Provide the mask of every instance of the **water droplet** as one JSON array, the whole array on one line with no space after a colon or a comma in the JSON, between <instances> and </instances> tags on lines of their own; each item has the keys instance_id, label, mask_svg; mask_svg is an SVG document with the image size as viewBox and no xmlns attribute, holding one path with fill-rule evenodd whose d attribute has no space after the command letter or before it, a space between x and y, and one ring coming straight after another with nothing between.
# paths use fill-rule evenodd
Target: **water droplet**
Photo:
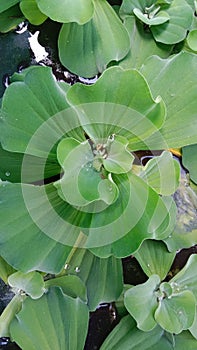
<instances>
[{"instance_id":1,"label":"water droplet","mask_svg":"<svg viewBox=\"0 0 197 350\"><path fill-rule=\"evenodd\" d=\"M10 176L10 172L8 171L7 170L5 174L8 178Z\"/></svg>"},{"instance_id":2,"label":"water droplet","mask_svg":"<svg viewBox=\"0 0 197 350\"><path fill-rule=\"evenodd\" d=\"M184 314L183 313L181 310L177 313L180 315Z\"/></svg>"},{"instance_id":3,"label":"water droplet","mask_svg":"<svg viewBox=\"0 0 197 350\"><path fill-rule=\"evenodd\" d=\"M112 186L109 187L109 192L112 192Z\"/></svg>"},{"instance_id":4,"label":"water droplet","mask_svg":"<svg viewBox=\"0 0 197 350\"><path fill-rule=\"evenodd\" d=\"M75 272L78 273L80 272L80 268L78 266L75 268Z\"/></svg>"},{"instance_id":5,"label":"water droplet","mask_svg":"<svg viewBox=\"0 0 197 350\"><path fill-rule=\"evenodd\" d=\"M147 266L150 267L150 264L148 262Z\"/></svg>"},{"instance_id":6,"label":"water droplet","mask_svg":"<svg viewBox=\"0 0 197 350\"><path fill-rule=\"evenodd\" d=\"M70 265L66 263L64 267L65 271L66 270L70 269Z\"/></svg>"}]
</instances>

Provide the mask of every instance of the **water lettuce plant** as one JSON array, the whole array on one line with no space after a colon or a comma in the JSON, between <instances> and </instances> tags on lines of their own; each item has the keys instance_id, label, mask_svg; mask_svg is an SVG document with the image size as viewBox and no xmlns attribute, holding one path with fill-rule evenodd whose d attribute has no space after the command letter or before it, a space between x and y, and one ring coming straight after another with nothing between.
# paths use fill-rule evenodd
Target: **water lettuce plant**
<instances>
[{"instance_id":1,"label":"water lettuce plant","mask_svg":"<svg viewBox=\"0 0 197 350\"><path fill-rule=\"evenodd\" d=\"M84 349L88 330L89 315L102 303L114 303L121 320L101 346L101 349L158 349L185 349L186 344L195 347L197 343L196 310L197 283L195 274L196 266L196 255L192 255L180 271L169 272L178 250L197 244L197 225L196 164L197 124L196 111L197 59L193 33L196 25L194 1L140 1L124 0L115 9L105 0L95 0L71 2L67 0L59 2L38 0L30 1L1 1L0 16L5 19L12 11L19 11L21 18L25 17L36 26L49 18L62 24L58 43L61 62L74 73L89 77L101 72L97 81L88 85L77 83L71 86L64 81L58 81L50 67L31 66L13 74L2 98L0 113L0 276L13 290L14 296L0 317L0 336L9 337L24 350L35 349ZM146 282L135 285L125 285L123 280L122 257L135 256L147 278ZM19 22L8 22L2 32L12 28ZM180 154L188 175L180 166Z\"/></svg>"}]
</instances>

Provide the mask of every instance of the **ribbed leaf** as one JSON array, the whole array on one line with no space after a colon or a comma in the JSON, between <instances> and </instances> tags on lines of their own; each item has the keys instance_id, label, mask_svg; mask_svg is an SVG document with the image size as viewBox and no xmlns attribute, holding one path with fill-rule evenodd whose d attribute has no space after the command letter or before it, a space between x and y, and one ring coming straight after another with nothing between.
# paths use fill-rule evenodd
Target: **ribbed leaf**
<instances>
[{"instance_id":1,"label":"ribbed leaf","mask_svg":"<svg viewBox=\"0 0 197 350\"><path fill-rule=\"evenodd\" d=\"M0 213L1 229L0 238L1 256L12 265L12 266L25 272L33 270L39 270L51 273L58 273L62 268L69 253L71 248L63 245L45 235L34 222L29 214L25 205L20 184L15 184L3 183L0 187L0 195L1 199L0 208ZM28 185L32 189L31 196L31 201L35 197L35 193L39 192L41 188ZM40 217L40 208L41 203L37 202L36 211ZM38 200L43 202L40 196ZM46 209L45 203L44 208ZM41 213L43 216L43 211Z\"/></svg>"},{"instance_id":2,"label":"ribbed leaf","mask_svg":"<svg viewBox=\"0 0 197 350\"><path fill-rule=\"evenodd\" d=\"M137 322L137 327L142 330L146 332L152 330L156 326L156 322L154 316L157 306L157 297L154 292L157 289L160 282L160 279L158 275L152 275L147 282L133 287L126 291L124 301L126 307L129 312L134 318Z\"/></svg>"},{"instance_id":3,"label":"ribbed leaf","mask_svg":"<svg viewBox=\"0 0 197 350\"><path fill-rule=\"evenodd\" d=\"M154 55L159 55L162 59L168 57L172 49L172 46L161 44L156 42L153 37L151 33L144 30L144 27L142 23L136 20L135 16L129 16L124 19L124 24L130 36L130 50L126 57L118 64L125 69L129 69L134 68L139 69L142 65L147 57Z\"/></svg>"},{"instance_id":4,"label":"ribbed leaf","mask_svg":"<svg viewBox=\"0 0 197 350\"><path fill-rule=\"evenodd\" d=\"M170 253L167 249L164 243L160 241L147 240L142 243L139 250L138 250L134 255L140 264L143 270L147 275L149 278L152 274L156 274L159 275L160 279L163 280L166 276L169 271L173 261L176 254L177 253Z\"/></svg>"},{"instance_id":5,"label":"ribbed leaf","mask_svg":"<svg viewBox=\"0 0 197 350\"><path fill-rule=\"evenodd\" d=\"M166 196L173 194L176 190L179 184L180 172L180 166L178 162L174 160L170 152L164 151L160 156L152 158L141 171L140 176L155 190L160 194ZM165 175L168 174L168 177Z\"/></svg>"},{"instance_id":6,"label":"ribbed leaf","mask_svg":"<svg viewBox=\"0 0 197 350\"><path fill-rule=\"evenodd\" d=\"M67 23L62 26L59 37L58 46L60 59L63 65L67 67L70 71L85 77L94 77L98 72L102 72L110 61L115 60L117 61L123 58L129 50L129 37L127 32L122 23L115 12L106 0L92 0L94 5L94 14L92 19L87 23L83 25L80 25L76 23Z\"/></svg>"},{"instance_id":7,"label":"ribbed leaf","mask_svg":"<svg viewBox=\"0 0 197 350\"><path fill-rule=\"evenodd\" d=\"M43 295L39 300L33 300L28 297L23 303L22 309L15 317L10 326L10 330L12 338L23 350L41 350L45 349L52 350L71 350L76 349L83 350L88 327L88 310L87 305L78 298L74 299L62 293L61 289L56 287L52 287L47 294Z\"/></svg>"},{"instance_id":8,"label":"ribbed leaf","mask_svg":"<svg viewBox=\"0 0 197 350\"><path fill-rule=\"evenodd\" d=\"M154 97L160 95L163 99L166 105L167 113L167 117L165 122L159 133L155 133L148 141L149 149L177 148L188 144L197 143L197 135L196 131L197 123L196 113L197 107L196 93L197 83L197 72L196 68L197 60L197 56L189 53L181 52L181 53L165 60L163 60L157 57L153 57L148 59L141 70L147 80ZM180 77L180 70L181 72L181 80Z\"/></svg>"},{"instance_id":9,"label":"ribbed leaf","mask_svg":"<svg viewBox=\"0 0 197 350\"><path fill-rule=\"evenodd\" d=\"M161 350L173 350L173 345L160 327L157 326L152 330L148 332L144 332L140 330L136 327L135 321L128 315L121 319L119 323L113 330L109 335L101 346L100 350L123 350L121 349L128 350L158 350L158 348ZM184 348L180 348L178 349L184 350Z\"/></svg>"},{"instance_id":10,"label":"ribbed leaf","mask_svg":"<svg viewBox=\"0 0 197 350\"><path fill-rule=\"evenodd\" d=\"M121 260L113 257L101 259L97 257L87 250L81 249L73 249L73 253L72 251L69 259L67 259L65 267L68 274L74 274L78 276L85 284L87 288L88 304L89 308L91 311L95 310L97 306L101 303L111 302L115 300L119 297L121 293L123 288L122 273L122 265ZM67 277L75 277L69 275ZM97 282L95 284L95 277Z\"/></svg>"}]
</instances>

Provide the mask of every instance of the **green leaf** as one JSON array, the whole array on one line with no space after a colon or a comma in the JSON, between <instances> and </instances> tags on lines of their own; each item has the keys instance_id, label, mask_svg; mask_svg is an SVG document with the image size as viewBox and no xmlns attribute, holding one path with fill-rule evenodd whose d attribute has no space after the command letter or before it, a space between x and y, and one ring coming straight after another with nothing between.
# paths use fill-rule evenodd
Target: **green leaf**
<instances>
[{"instance_id":1,"label":"green leaf","mask_svg":"<svg viewBox=\"0 0 197 350\"><path fill-rule=\"evenodd\" d=\"M189 258L186 264L171 280L171 285L173 284L176 289L181 291L188 290L192 292L196 299L197 302L197 282L196 269L197 255L193 254L189 257Z\"/></svg>"},{"instance_id":2,"label":"green leaf","mask_svg":"<svg viewBox=\"0 0 197 350\"><path fill-rule=\"evenodd\" d=\"M113 9L106 0L92 0L94 7L94 14L91 20L87 23L83 25L80 25L76 23L72 23L64 24L61 29L58 42L60 60L65 67L66 67L72 72L84 77L93 77L99 72L103 72L109 62L113 60L117 61L123 58L127 53L129 49L129 37L127 32L122 23Z\"/></svg>"},{"instance_id":3,"label":"green leaf","mask_svg":"<svg viewBox=\"0 0 197 350\"><path fill-rule=\"evenodd\" d=\"M74 0L76 1L68 0L62 0L54 2L53 0L36 0L38 6L41 11L42 12L53 20L59 22L65 23L70 22L76 22L79 24L83 24L87 22L92 18L94 11L93 1L91 0Z\"/></svg>"},{"instance_id":4,"label":"green leaf","mask_svg":"<svg viewBox=\"0 0 197 350\"><path fill-rule=\"evenodd\" d=\"M197 340L193 337L189 331L184 331L179 334L180 335L175 336L175 345L174 349L177 350L185 350L187 348L189 350L195 350L195 349L197 345Z\"/></svg>"},{"instance_id":5,"label":"green leaf","mask_svg":"<svg viewBox=\"0 0 197 350\"><path fill-rule=\"evenodd\" d=\"M79 297L82 301L87 302L87 296L86 287L85 285L78 276L72 275L64 275L66 276L56 277L46 281L45 284L45 288L47 289L51 287L52 286L56 286L61 288L64 294L65 294L73 298L75 298Z\"/></svg>"},{"instance_id":6,"label":"green leaf","mask_svg":"<svg viewBox=\"0 0 197 350\"><path fill-rule=\"evenodd\" d=\"M179 184L180 172L180 167L179 162L175 160L170 152L164 151L160 156L151 158L146 165L141 171L140 176L158 193L167 196L173 194L176 190ZM167 173L167 178L166 176Z\"/></svg>"},{"instance_id":7,"label":"green leaf","mask_svg":"<svg viewBox=\"0 0 197 350\"><path fill-rule=\"evenodd\" d=\"M157 15L149 18L147 15L147 14L142 13L141 9L135 8L134 7L133 12L137 18L141 20L144 23L150 26L153 26L162 24L168 21L169 21L170 17L167 12L163 11L158 12Z\"/></svg>"},{"instance_id":8,"label":"green leaf","mask_svg":"<svg viewBox=\"0 0 197 350\"><path fill-rule=\"evenodd\" d=\"M197 163L196 158L197 144L193 145L192 145L185 147L182 148L182 159L184 167L188 169L189 171L190 176L191 180L195 182L197 185Z\"/></svg>"},{"instance_id":9,"label":"green leaf","mask_svg":"<svg viewBox=\"0 0 197 350\"><path fill-rule=\"evenodd\" d=\"M112 179L108 175L108 179L102 179L101 173L94 168L93 154L89 142L85 141L81 144L76 140L69 138L63 140L59 143L57 151L58 158L64 170L64 174L62 178L54 184L58 190L58 193L62 199L74 206L78 206L78 207L91 205L98 204L100 211L104 203L104 206L112 204L118 198L118 189ZM74 187L76 191L72 191ZM99 206L101 201L101 207ZM90 210L89 206L87 210Z\"/></svg>"},{"instance_id":10,"label":"green leaf","mask_svg":"<svg viewBox=\"0 0 197 350\"><path fill-rule=\"evenodd\" d=\"M162 329L157 325L152 331L146 332L139 330L136 326L135 321L128 315L121 319L119 323L112 331L105 340L100 349L101 350L123 350L121 349L128 350L158 350L158 346L160 350L173 350L173 344L169 340ZM183 350L185 348L178 348Z\"/></svg>"},{"instance_id":11,"label":"green leaf","mask_svg":"<svg viewBox=\"0 0 197 350\"><path fill-rule=\"evenodd\" d=\"M159 196L138 177L133 174L129 176L130 186L128 186L123 179L119 179L120 185L125 187L123 192L121 187L120 193L124 195L121 199L124 205L121 209L121 217L120 215L121 222L117 221L112 230L115 238L117 234L115 236L116 229L118 229L120 239L115 242L113 238L113 244L102 248L90 249L97 255L103 257L109 256L112 254L118 257L125 257L137 251L141 243L146 239L162 239L172 233L175 222L176 211L174 211L174 206L171 202L166 205ZM112 206L110 216L115 218L115 213ZM127 197L130 190L129 203L127 201ZM96 247L97 237L94 237L94 242ZM103 214L102 222L104 223L106 219ZM106 234L103 239L106 239L106 235L109 234L106 230ZM118 201L117 203L116 211L118 208ZM120 223L124 221L124 226ZM127 210L125 211L124 206Z\"/></svg>"},{"instance_id":12,"label":"green leaf","mask_svg":"<svg viewBox=\"0 0 197 350\"><path fill-rule=\"evenodd\" d=\"M19 294L18 294L14 296L10 302L6 307L2 313L0 317L0 337L10 337L10 333L9 328L10 328L10 324L12 320L15 316L15 314L19 312L21 308L22 304L22 302L26 297Z\"/></svg>"},{"instance_id":13,"label":"green leaf","mask_svg":"<svg viewBox=\"0 0 197 350\"><path fill-rule=\"evenodd\" d=\"M111 67L106 70L94 85L90 86L86 86L81 84L76 84L70 88L67 95L68 101L73 105L77 106L80 122L91 139L96 143L105 143L108 137L114 134L126 137L129 142L128 148L132 150L139 150L139 143L144 140L159 129L162 125L165 119L165 106L160 98L153 99L149 87L141 74L135 70L124 70L119 67Z\"/></svg>"},{"instance_id":14,"label":"green leaf","mask_svg":"<svg viewBox=\"0 0 197 350\"><path fill-rule=\"evenodd\" d=\"M156 326L156 322L154 318L154 314L156 310L157 306L157 298L154 292L157 289L160 282L160 279L158 275L152 275L147 282L133 287L125 292L125 297L124 302L127 309L132 316L136 320L138 328L146 332L152 330Z\"/></svg>"},{"instance_id":15,"label":"green leaf","mask_svg":"<svg viewBox=\"0 0 197 350\"><path fill-rule=\"evenodd\" d=\"M8 276L15 272L15 271L12 266L10 266L0 255L0 277L4 282L4 283L8 284L7 283Z\"/></svg>"},{"instance_id":16,"label":"green leaf","mask_svg":"<svg viewBox=\"0 0 197 350\"><path fill-rule=\"evenodd\" d=\"M71 249L71 248L61 244L45 235L35 223L29 213L24 202L24 191L23 194L20 184L1 183L0 188L1 206L0 211L1 231L0 235L1 255L7 262L15 268L27 272L34 270L39 270L51 273L56 273L60 272ZM42 206L43 198L38 195L41 191L41 187L39 186L24 185L23 191L29 190L32 204L35 203L35 195L39 196L36 205L36 213L40 215L40 205ZM45 201L43 205L46 211L47 207ZM42 209L41 213L44 214L43 209ZM13 248L15 253L13 255Z\"/></svg>"},{"instance_id":17,"label":"green leaf","mask_svg":"<svg viewBox=\"0 0 197 350\"><path fill-rule=\"evenodd\" d=\"M65 93L59 87L53 76L50 68L46 67L35 67L28 71L24 77L24 81L18 81L13 83L7 88L3 98L1 113L1 129L0 134L2 146L7 150L11 151L24 153L31 138L40 126L51 117L68 107L65 97ZM27 149L34 155L40 156L39 145L36 150ZM51 132L49 127L46 123L45 132ZM52 135L48 134L46 138ZM51 143L50 148L54 145ZM56 132L53 129L53 134Z\"/></svg>"},{"instance_id":18,"label":"green leaf","mask_svg":"<svg viewBox=\"0 0 197 350\"><path fill-rule=\"evenodd\" d=\"M31 297L33 299L37 299L41 297L44 293L45 291L43 278L41 274L35 271L34 271L27 273L23 273L19 271L17 271L8 277L8 282L11 287L16 291L21 290Z\"/></svg>"},{"instance_id":19,"label":"green leaf","mask_svg":"<svg viewBox=\"0 0 197 350\"><path fill-rule=\"evenodd\" d=\"M192 325L189 329L189 330L195 339L197 339L197 315L195 312L195 317L194 321Z\"/></svg>"},{"instance_id":20,"label":"green leaf","mask_svg":"<svg viewBox=\"0 0 197 350\"><path fill-rule=\"evenodd\" d=\"M28 297L26 299L23 303L22 309L15 317L10 326L10 331L12 339L24 350L32 350L55 349L59 350L63 349L67 350L76 349L83 350L88 327L88 307L78 298L74 299L64 294L60 288L52 287L47 294L43 295L39 300L33 300Z\"/></svg>"},{"instance_id":21,"label":"green leaf","mask_svg":"<svg viewBox=\"0 0 197 350\"><path fill-rule=\"evenodd\" d=\"M4 181L17 182L21 182L30 183L38 181L43 181L43 178L47 179L59 174L61 170L58 161L55 159L51 159L47 160L44 158L37 157L29 155L25 155L21 153L5 151L0 144L0 157L1 161L0 166L0 179ZM41 170L42 168L44 172L44 175Z\"/></svg>"},{"instance_id":22,"label":"green leaf","mask_svg":"<svg viewBox=\"0 0 197 350\"><path fill-rule=\"evenodd\" d=\"M163 58L168 57L172 49L172 46L157 43L154 39L152 35L149 31L145 31L142 23L136 20L134 16L129 16L124 19L124 24L130 36L130 50L126 57L118 64L123 68L126 69L134 68L139 69L142 65L144 63L145 59L153 55L157 55Z\"/></svg>"},{"instance_id":23,"label":"green leaf","mask_svg":"<svg viewBox=\"0 0 197 350\"><path fill-rule=\"evenodd\" d=\"M8 9L18 3L20 0L1 0L0 7L0 13Z\"/></svg>"},{"instance_id":24,"label":"green leaf","mask_svg":"<svg viewBox=\"0 0 197 350\"><path fill-rule=\"evenodd\" d=\"M185 38L190 27L192 23L193 17L193 11L191 7L187 3L185 0L174 0L170 5L162 8L166 11L170 18L171 19L167 22L158 26L151 26L151 31L156 41L158 41L167 44L172 44L177 43L181 41Z\"/></svg>"},{"instance_id":25,"label":"green leaf","mask_svg":"<svg viewBox=\"0 0 197 350\"><path fill-rule=\"evenodd\" d=\"M0 32L5 33L9 32L9 31L14 29L25 19L19 8L18 4L16 4L17 5L10 7L9 5L8 9L2 12L0 12ZM19 2L17 1L15 1L15 3Z\"/></svg>"},{"instance_id":26,"label":"green leaf","mask_svg":"<svg viewBox=\"0 0 197 350\"><path fill-rule=\"evenodd\" d=\"M68 274L75 274L83 281L87 288L88 304L90 311L94 311L99 304L100 303L113 302L111 301L117 300L121 293L123 288L122 273L122 265L121 260L113 257L102 259L98 258L89 251L84 249L78 249L74 248L70 255L66 261L66 270ZM96 279L97 283L95 283L95 275Z\"/></svg>"},{"instance_id":27,"label":"green leaf","mask_svg":"<svg viewBox=\"0 0 197 350\"><path fill-rule=\"evenodd\" d=\"M187 43L190 49L194 50L192 51L197 51L197 31L196 29L191 31L190 31L187 37Z\"/></svg>"},{"instance_id":28,"label":"green leaf","mask_svg":"<svg viewBox=\"0 0 197 350\"><path fill-rule=\"evenodd\" d=\"M189 328L193 323L195 315L195 305L196 301L193 293L188 290L184 291L176 294L163 299L159 301L159 305L155 313L155 319L162 328L171 333L177 334Z\"/></svg>"},{"instance_id":29,"label":"green leaf","mask_svg":"<svg viewBox=\"0 0 197 350\"><path fill-rule=\"evenodd\" d=\"M39 25L43 23L47 18L47 16L40 11L37 4L36 0L21 0L20 3L20 8L25 17L27 18L29 22L35 25Z\"/></svg>"},{"instance_id":30,"label":"green leaf","mask_svg":"<svg viewBox=\"0 0 197 350\"><path fill-rule=\"evenodd\" d=\"M107 157L103 160L103 164L106 170L109 172L117 174L125 173L131 170L134 157L127 149L128 143L129 143L126 138L119 136L117 136L111 143Z\"/></svg>"},{"instance_id":31,"label":"green leaf","mask_svg":"<svg viewBox=\"0 0 197 350\"><path fill-rule=\"evenodd\" d=\"M147 142L149 149L159 149L178 148L188 144L197 143L197 135L196 131L197 121L196 115L197 105L196 95L197 75L196 67L197 61L197 56L186 52L182 52L165 60L163 60L157 57L153 57L148 59L141 70L147 81L154 96L160 95L163 99L165 103L167 112L167 117L165 122L159 133L155 133ZM180 70L181 72L181 80L180 77Z\"/></svg>"},{"instance_id":32,"label":"green leaf","mask_svg":"<svg viewBox=\"0 0 197 350\"><path fill-rule=\"evenodd\" d=\"M145 240L142 244L139 249L134 255L140 264L143 270L147 275L149 277L153 274L157 274L160 278L162 280L164 279L169 271L175 257L176 253L171 253L167 250L166 246L162 241Z\"/></svg>"}]
</instances>

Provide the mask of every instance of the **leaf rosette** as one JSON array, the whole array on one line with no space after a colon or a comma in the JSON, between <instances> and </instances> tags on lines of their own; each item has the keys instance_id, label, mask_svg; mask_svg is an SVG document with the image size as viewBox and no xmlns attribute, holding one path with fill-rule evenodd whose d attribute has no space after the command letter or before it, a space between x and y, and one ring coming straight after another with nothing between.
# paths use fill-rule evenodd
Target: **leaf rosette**
<instances>
[{"instance_id":1,"label":"leaf rosette","mask_svg":"<svg viewBox=\"0 0 197 350\"><path fill-rule=\"evenodd\" d=\"M175 223L175 211L171 201L164 200L160 195L173 192L177 184L177 174L179 170L171 157L165 155L154 164L153 174L162 171L164 161L172 171L174 163L174 184L166 189L162 180L160 186L158 179L155 189L152 185L147 172L147 178L135 175L134 153L142 143L148 149L149 137L159 130L165 121L165 105L161 98L153 99L147 83L141 74L134 70L124 70L118 67L109 68L95 84L91 86L76 84L70 88L66 83L57 83L49 69L44 67L31 67L12 79L13 83L7 89L3 99L1 111L1 142L5 152L10 155L4 178L13 182L1 182L1 216L2 230L0 236L0 242L2 246L2 256L12 265L24 271L35 269L47 271L60 271L72 247L88 248L101 257L107 257L111 255L118 257L126 256L137 250L144 239L163 239L169 236ZM21 169L21 174L14 174L13 153ZM14 246L16 253L15 257L11 252Z\"/></svg>"}]
</instances>

